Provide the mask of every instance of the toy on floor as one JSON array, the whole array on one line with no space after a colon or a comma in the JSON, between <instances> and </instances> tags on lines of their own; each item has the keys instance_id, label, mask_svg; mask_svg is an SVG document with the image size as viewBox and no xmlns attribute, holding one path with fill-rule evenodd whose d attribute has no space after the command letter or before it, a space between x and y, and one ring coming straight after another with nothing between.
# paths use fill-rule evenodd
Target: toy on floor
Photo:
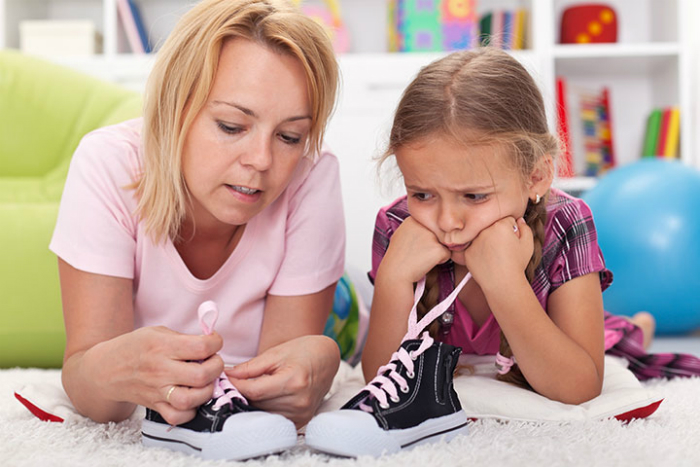
<instances>
[{"instance_id":1,"label":"toy on floor","mask_svg":"<svg viewBox=\"0 0 700 467\"><path fill-rule=\"evenodd\" d=\"M647 159L614 170L599 180L597 185L582 196L592 209L601 247L607 266L614 274L614 283L603 294L605 309L616 314L631 315L642 310L650 311L657 320L657 334L682 334L700 328L700 275L697 271L700 261L700 171L676 161Z\"/></svg>"}]
</instances>

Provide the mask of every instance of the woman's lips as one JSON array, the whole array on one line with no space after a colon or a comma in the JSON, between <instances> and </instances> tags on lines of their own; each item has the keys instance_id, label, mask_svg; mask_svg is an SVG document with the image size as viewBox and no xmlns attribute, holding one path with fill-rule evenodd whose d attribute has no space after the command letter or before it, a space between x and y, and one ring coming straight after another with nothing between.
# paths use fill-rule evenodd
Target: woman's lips
<instances>
[{"instance_id":1,"label":"woman's lips","mask_svg":"<svg viewBox=\"0 0 700 467\"><path fill-rule=\"evenodd\" d=\"M449 250L454 251L462 251L466 249L470 244L470 242L466 243L460 244L451 244L445 245Z\"/></svg>"},{"instance_id":2,"label":"woman's lips","mask_svg":"<svg viewBox=\"0 0 700 467\"><path fill-rule=\"evenodd\" d=\"M235 185L226 185L230 193L231 193L238 199L245 202L256 202L260 197L263 191L247 187Z\"/></svg>"}]
</instances>

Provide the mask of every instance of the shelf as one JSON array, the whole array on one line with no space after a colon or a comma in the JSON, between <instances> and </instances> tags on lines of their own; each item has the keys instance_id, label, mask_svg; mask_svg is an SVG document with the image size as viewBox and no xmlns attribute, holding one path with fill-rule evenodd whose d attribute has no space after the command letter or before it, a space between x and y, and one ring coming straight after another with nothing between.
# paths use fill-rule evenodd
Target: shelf
<instances>
[{"instance_id":1,"label":"shelf","mask_svg":"<svg viewBox=\"0 0 700 467\"><path fill-rule=\"evenodd\" d=\"M554 187L571 194L578 195L594 187L597 182L597 178L593 177L577 176L568 178L558 177L554 179L553 184Z\"/></svg>"},{"instance_id":2,"label":"shelf","mask_svg":"<svg viewBox=\"0 0 700 467\"><path fill-rule=\"evenodd\" d=\"M625 44L620 43L610 44L577 44L555 45L553 49L553 54L555 59L607 58L650 57L678 55L680 48L679 44L675 42L669 42L661 43L658 42L654 43L647 43Z\"/></svg>"}]
</instances>

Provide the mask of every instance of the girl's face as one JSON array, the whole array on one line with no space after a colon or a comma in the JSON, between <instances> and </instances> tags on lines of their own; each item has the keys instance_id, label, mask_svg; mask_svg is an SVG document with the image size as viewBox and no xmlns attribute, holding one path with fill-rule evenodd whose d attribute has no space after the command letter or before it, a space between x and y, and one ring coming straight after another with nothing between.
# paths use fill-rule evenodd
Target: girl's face
<instances>
[{"instance_id":1,"label":"girl's face","mask_svg":"<svg viewBox=\"0 0 700 467\"><path fill-rule=\"evenodd\" d=\"M294 57L278 54L259 44L242 38L225 41L221 49L218 67L211 92L204 106L195 118L185 140L182 167L184 178L192 197L193 211L189 215L199 228L226 228L245 224L273 202L287 186L304 152L311 125L311 111L305 72L300 62Z\"/></svg>"},{"instance_id":2,"label":"girl's face","mask_svg":"<svg viewBox=\"0 0 700 467\"><path fill-rule=\"evenodd\" d=\"M408 208L411 216L422 225L434 233L439 241L453 252L451 259L457 264L464 265L464 251L481 231L504 217L511 216L516 219L523 216L530 196L530 189L523 180L520 172L507 161L505 151L497 146L466 147L444 137L426 138L416 144L400 148L396 152L396 159L403 176L408 197Z\"/></svg>"}]
</instances>

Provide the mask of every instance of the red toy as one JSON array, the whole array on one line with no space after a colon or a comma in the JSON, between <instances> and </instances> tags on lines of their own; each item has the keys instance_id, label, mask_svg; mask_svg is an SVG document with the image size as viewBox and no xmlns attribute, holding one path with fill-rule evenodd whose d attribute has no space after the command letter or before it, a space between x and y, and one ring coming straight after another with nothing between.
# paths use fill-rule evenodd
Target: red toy
<instances>
[{"instance_id":1,"label":"red toy","mask_svg":"<svg viewBox=\"0 0 700 467\"><path fill-rule=\"evenodd\" d=\"M583 4L567 8L563 13L561 23L560 43L564 44L585 43L612 43L617 42L617 16L614 10L610 6L603 4Z\"/></svg>"}]
</instances>

